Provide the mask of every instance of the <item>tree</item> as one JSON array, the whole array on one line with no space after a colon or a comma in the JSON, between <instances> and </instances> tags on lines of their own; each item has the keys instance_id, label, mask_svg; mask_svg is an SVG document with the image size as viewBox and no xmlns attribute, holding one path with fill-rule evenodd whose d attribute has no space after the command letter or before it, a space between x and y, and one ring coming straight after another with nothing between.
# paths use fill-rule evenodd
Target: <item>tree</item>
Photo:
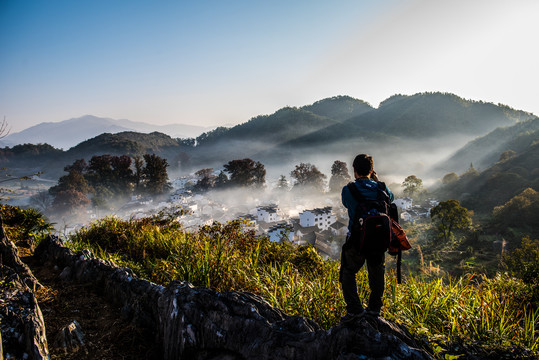
<instances>
[{"instance_id":1,"label":"tree","mask_svg":"<svg viewBox=\"0 0 539 360\"><path fill-rule=\"evenodd\" d=\"M442 179L442 183L445 185L452 183L458 180L458 175L454 172L453 172L446 174Z\"/></svg>"},{"instance_id":2,"label":"tree","mask_svg":"<svg viewBox=\"0 0 539 360\"><path fill-rule=\"evenodd\" d=\"M215 187L215 183L216 179L215 175L213 175L213 168L207 168L199 170L194 174L199 178L195 186L195 190L200 192L204 192L209 190Z\"/></svg>"},{"instance_id":3,"label":"tree","mask_svg":"<svg viewBox=\"0 0 539 360\"><path fill-rule=\"evenodd\" d=\"M170 185L168 183L168 176L167 169L168 165L167 160L160 157L154 154L145 154L144 157L145 162L145 166L142 172L144 177L145 183L145 191L149 194L153 195L162 194L170 189Z\"/></svg>"},{"instance_id":4,"label":"tree","mask_svg":"<svg viewBox=\"0 0 539 360\"><path fill-rule=\"evenodd\" d=\"M95 155L90 159L86 175L86 178L89 182L94 188L99 185L105 187L110 188L114 180L114 175L111 163L112 155Z\"/></svg>"},{"instance_id":5,"label":"tree","mask_svg":"<svg viewBox=\"0 0 539 360\"><path fill-rule=\"evenodd\" d=\"M347 167L346 163L338 160L335 160L332 166L331 171L332 175L329 182L329 192L339 192L351 179Z\"/></svg>"},{"instance_id":6,"label":"tree","mask_svg":"<svg viewBox=\"0 0 539 360\"><path fill-rule=\"evenodd\" d=\"M528 236L521 239L521 246L513 251L512 253L503 257L503 259L509 270L527 283L537 285L539 282L539 240L533 240ZM539 291L539 287L534 286L537 297Z\"/></svg>"},{"instance_id":7,"label":"tree","mask_svg":"<svg viewBox=\"0 0 539 360\"><path fill-rule=\"evenodd\" d=\"M288 181L284 175L281 175L277 183L276 188L277 190L282 191L288 191L289 189L289 185Z\"/></svg>"},{"instance_id":8,"label":"tree","mask_svg":"<svg viewBox=\"0 0 539 360\"><path fill-rule=\"evenodd\" d=\"M291 176L296 180L294 184L294 188L307 189L311 188L319 191L323 191L325 185L324 180L327 176L322 173L313 165L309 163L301 163L298 165L296 165L295 170L291 171Z\"/></svg>"},{"instance_id":9,"label":"tree","mask_svg":"<svg viewBox=\"0 0 539 360\"><path fill-rule=\"evenodd\" d=\"M439 203L438 205L431 209L430 214L432 221L437 222L437 228L439 236L443 238L447 243L453 236L452 230L456 229L464 229L470 226L472 221L471 218L471 213L465 208L461 206L458 200L447 200Z\"/></svg>"},{"instance_id":10,"label":"tree","mask_svg":"<svg viewBox=\"0 0 539 360\"><path fill-rule=\"evenodd\" d=\"M494 223L497 227L508 228L506 227L539 229L539 216L537 215L539 212L539 193L531 188L527 188L520 193L512 198L504 204L499 206L494 207L492 214L493 216Z\"/></svg>"},{"instance_id":11,"label":"tree","mask_svg":"<svg viewBox=\"0 0 539 360\"><path fill-rule=\"evenodd\" d=\"M503 162L515 157L516 156L516 152L513 150L508 150L506 151L505 151L500 155L499 162Z\"/></svg>"},{"instance_id":12,"label":"tree","mask_svg":"<svg viewBox=\"0 0 539 360\"><path fill-rule=\"evenodd\" d=\"M422 180L415 175L411 175L407 177L406 177L402 184L404 188L403 192L406 196L413 197L417 194L421 192L422 188Z\"/></svg>"},{"instance_id":13,"label":"tree","mask_svg":"<svg viewBox=\"0 0 539 360\"><path fill-rule=\"evenodd\" d=\"M135 191L139 193L142 189L143 172L144 164L144 160L139 156L134 156L133 161L134 166L135 170L133 174L134 180Z\"/></svg>"},{"instance_id":14,"label":"tree","mask_svg":"<svg viewBox=\"0 0 539 360\"><path fill-rule=\"evenodd\" d=\"M48 191L44 190L37 193L31 196L29 200L30 205L40 211L44 211L48 209L52 206L52 198Z\"/></svg>"},{"instance_id":15,"label":"tree","mask_svg":"<svg viewBox=\"0 0 539 360\"><path fill-rule=\"evenodd\" d=\"M85 177L86 172L88 167L84 159L77 160L71 165L66 166L63 170L69 173L59 178L57 185L50 188L49 193L54 196L63 191L72 190L79 192L83 194L88 194L94 191L93 187L89 184Z\"/></svg>"},{"instance_id":16,"label":"tree","mask_svg":"<svg viewBox=\"0 0 539 360\"><path fill-rule=\"evenodd\" d=\"M219 175L215 178L215 185L214 183L215 188L222 189L226 188L229 182L228 176L223 172L225 171L220 171Z\"/></svg>"},{"instance_id":17,"label":"tree","mask_svg":"<svg viewBox=\"0 0 539 360\"><path fill-rule=\"evenodd\" d=\"M224 165L224 170L230 174L230 178L229 183L233 186L264 186L266 172L264 165L251 159L247 158L240 160L233 160Z\"/></svg>"},{"instance_id":18,"label":"tree","mask_svg":"<svg viewBox=\"0 0 539 360\"><path fill-rule=\"evenodd\" d=\"M112 190L117 194L122 195L126 195L131 193L133 189L134 185L135 178L132 168L131 170L132 159L126 155L120 156L113 156L110 161L112 166L114 179L113 186Z\"/></svg>"},{"instance_id":19,"label":"tree","mask_svg":"<svg viewBox=\"0 0 539 360\"><path fill-rule=\"evenodd\" d=\"M57 193L53 202L53 207L56 211L60 212L64 212L79 211L87 207L90 203L90 201L86 195L76 190L72 189L67 189Z\"/></svg>"}]
</instances>

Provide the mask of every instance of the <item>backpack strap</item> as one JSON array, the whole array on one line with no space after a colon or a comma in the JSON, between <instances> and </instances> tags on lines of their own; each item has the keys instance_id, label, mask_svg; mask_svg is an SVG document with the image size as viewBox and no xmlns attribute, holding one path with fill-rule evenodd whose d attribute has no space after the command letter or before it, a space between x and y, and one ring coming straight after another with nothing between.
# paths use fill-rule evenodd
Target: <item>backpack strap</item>
<instances>
[{"instance_id":1,"label":"backpack strap","mask_svg":"<svg viewBox=\"0 0 539 360\"><path fill-rule=\"evenodd\" d=\"M361 193L357 187L354 182L349 182L347 186L355 200L359 203L364 202L365 200L365 198Z\"/></svg>"}]
</instances>

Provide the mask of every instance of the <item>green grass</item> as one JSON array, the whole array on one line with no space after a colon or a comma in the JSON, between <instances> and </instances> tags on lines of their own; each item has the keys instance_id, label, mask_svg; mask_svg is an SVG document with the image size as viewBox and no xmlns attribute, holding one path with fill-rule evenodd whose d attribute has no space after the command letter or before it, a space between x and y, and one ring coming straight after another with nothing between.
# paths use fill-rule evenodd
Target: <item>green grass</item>
<instances>
[{"instance_id":1,"label":"green grass","mask_svg":"<svg viewBox=\"0 0 539 360\"><path fill-rule=\"evenodd\" d=\"M265 239L257 239L251 232L243 233L239 222L207 226L194 233L185 232L175 221L159 222L154 218L124 221L114 218L105 218L80 230L70 238L71 247L75 250L90 248L101 258L110 259L122 266L128 266L140 276L160 284L165 284L174 279L187 280L197 286L206 286L219 291L236 290L253 292L263 297L272 305L282 309L289 314L309 317L327 329L339 323L341 315L345 314L345 306L340 292L339 275L339 262L322 260L312 247L296 247L288 243L273 243ZM525 348L538 351L539 333L536 325L539 320L539 312L531 306L530 288L521 281L504 274L491 277L471 274L459 277L442 279L427 279L409 274L402 285L397 284L393 272L387 271L383 315L386 319L405 324L415 334L424 335L433 343L441 345L434 348L440 358L446 355L443 350L444 346L453 342L472 344L480 343L486 349ZM357 279L361 299L367 299L369 290L366 272L361 270Z\"/></svg>"}]
</instances>

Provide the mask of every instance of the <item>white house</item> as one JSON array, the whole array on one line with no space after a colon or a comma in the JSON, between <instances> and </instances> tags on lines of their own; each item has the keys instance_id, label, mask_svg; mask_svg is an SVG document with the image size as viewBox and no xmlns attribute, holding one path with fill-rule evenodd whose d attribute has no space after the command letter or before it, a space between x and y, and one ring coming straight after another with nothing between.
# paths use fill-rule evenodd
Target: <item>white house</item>
<instances>
[{"instance_id":1,"label":"white house","mask_svg":"<svg viewBox=\"0 0 539 360\"><path fill-rule=\"evenodd\" d=\"M277 213L277 206L273 205L269 205L271 206L265 206L257 207L257 212L256 216L258 221L262 221L268 223L276 222L281 220L280 216Z\"/></svg>"},{"instance_id":2,"label":"white house","mask_svg":"<svg viewBox=\"0 0 539 360\"><path fill-rule=\"evenodd\" d=\"M300 218L300 226L305 227L317 226L321 230L325 230L329 229L332 224L336 222L336 216L332 212L332 207L325 207L323 208L316 208L312 210L306 210L299 214Z\"/></svg>"},{"instance_id":3,"label":"white house","mask_svg":"<svg viewBox=\"0 0 539 360\"><path fill-rule=\"evenodd\" d=\"M407 210L411 208L413 204L412 199L408 197L404 197L406 198L398 198L394 200L394 203L400 208L404 210Z\"/></svg>"}]
</instances>

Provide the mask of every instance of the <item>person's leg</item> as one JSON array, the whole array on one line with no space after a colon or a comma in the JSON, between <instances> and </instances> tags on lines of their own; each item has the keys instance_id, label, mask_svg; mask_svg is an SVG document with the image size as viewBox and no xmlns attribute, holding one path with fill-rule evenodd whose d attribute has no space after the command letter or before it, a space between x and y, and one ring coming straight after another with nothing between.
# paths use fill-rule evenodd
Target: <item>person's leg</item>
<instances>
[{"instance_id":1,"label":"person's leg","mask_svg":"<svg viewBox=\"0 0 539 360\"><path fill-rule=\"evenodd\" d=\"M371 254L366 258L368 272L369 284L371 292L369 299L368 306L368 310L374 313L379 313L382 307L383 303L382 297L384 292L385 284L385 253L377 253L375 254Z\"/></svg>"},{"instance_id":2,"label":"person's leg","mask_svg":"<svg viewBox=\"0 0 539 360\"><path fill-rule=\"evenodd\" d=\"M347 312L350 314L359 314L363 312L363 306L358 295L356 281L356 274L363 265L365 261L365 257L359 255L356 249L345 244L342 249L340 275L339 279L341 283L343 296L347 306Z\"/></svg>"}]
</instances>

